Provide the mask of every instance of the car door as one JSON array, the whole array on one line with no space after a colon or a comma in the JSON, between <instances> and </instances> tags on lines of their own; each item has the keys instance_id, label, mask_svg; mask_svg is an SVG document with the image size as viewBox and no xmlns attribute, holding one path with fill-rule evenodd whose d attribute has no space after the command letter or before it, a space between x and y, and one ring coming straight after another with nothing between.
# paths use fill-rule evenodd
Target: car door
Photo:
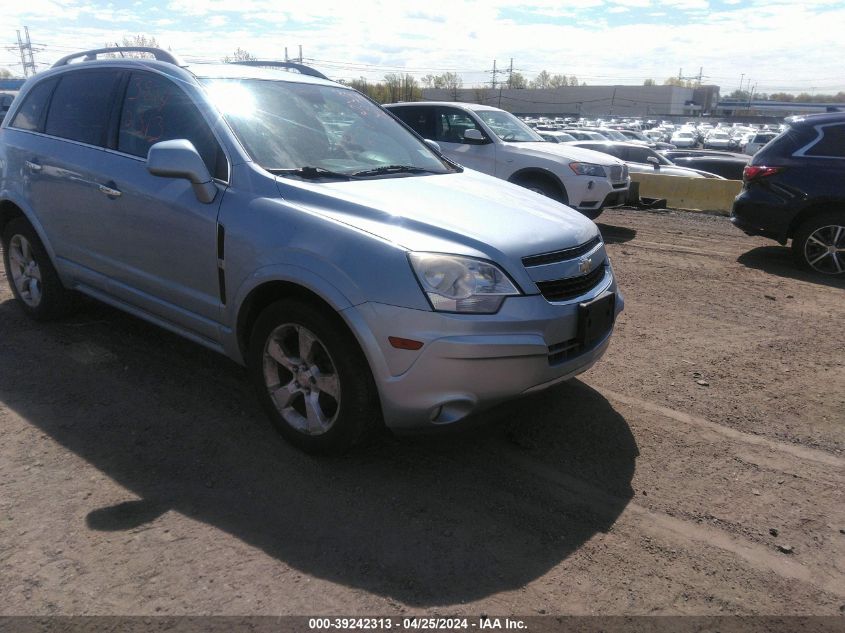
<instances>
[{"instance_id":1,"label":"car door","mask_svg":"<svg viewBox=\"0 0 845 633\"><path fill-rule=\"evenodd\" d=\"M496 175L496 145L471 114L461 109L449 107L438 107L435 119L434 140L438 142L444 155L466 167L491 175ZM474 141L464 138L465 130L474 129L481 133L484 141Z\"/></svg>"},{"instance_id":2,"label":"car door","mask_svg":"<svg viewBox=\"0 0 845 633\"><path fill-rule=\"evenodd\" d=\"M112 238L121 227L112 205L101 189L110 182L110 155L105 147L116 95L124 73L116 69L80 70L61 75L53 89L45 119L37 128L41 133L29 146L22 156L29 198L54 250L55 262L61 273L81 282L105 291L109 275L114 272Z\"/></svg>"},{"instance_id":3,"label":"car door","mask_svg":"<svg viewBox=\"0 0 845 633\"><path fill-rule=\"evenodd\" d=\"M228 176L228 165L220 145L197 106L183 89L168 77L151 72L133 71L128 77L119 113L109 186L115 194L109 198L120 229L110 238L114 264L112 291L116 296L212 340L216 339L222 305L217 256L217 216ZM150 147L157 142L172 139L186 139L192 142L215 179L218 193L210 204L198 200L190 182L185 179L156 177L147 170L146 157Z\"/></svg>"}]
</instances>

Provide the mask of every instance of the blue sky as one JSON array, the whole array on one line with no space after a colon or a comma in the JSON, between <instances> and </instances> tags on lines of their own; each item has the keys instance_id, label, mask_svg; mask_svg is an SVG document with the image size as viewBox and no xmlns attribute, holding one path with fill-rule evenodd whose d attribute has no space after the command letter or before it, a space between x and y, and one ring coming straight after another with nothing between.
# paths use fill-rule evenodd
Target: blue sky
<instances>
[{"instance_id":1,"label":"blue sky","mask_svg":"<svg viewBox=\"0 0 845 633\"><path fill-rule=\"evenodd\" d=\"M705 82L719 84L724 94L750 82L761 92L781 91L827 93L845 90L845 48L841 25L845 25L845 0L610 0L532 0L523 4L501 0L430 0L426 3L379 0L290 2L277 0L24 0L4 9L0 29L4 47L16 44L16 29L28 25L40 68L79 48L98 47L137 33L147 34L190 60L218 60L239 46L262 58L283 58L285 46L293 56L302 44L305 58L332 77L378 79L388 72L408 71L418 77L447 70L460 73L466 87L488 81L494 58L501 69L514 59L514 67L530 78L542 70L576 76L590 84L637 84L650 77L660 82L682 69L684 75L696 75L703 66ZM0 66L21 72L16 50L0 50Z\"/></svg>"}]
</instances>

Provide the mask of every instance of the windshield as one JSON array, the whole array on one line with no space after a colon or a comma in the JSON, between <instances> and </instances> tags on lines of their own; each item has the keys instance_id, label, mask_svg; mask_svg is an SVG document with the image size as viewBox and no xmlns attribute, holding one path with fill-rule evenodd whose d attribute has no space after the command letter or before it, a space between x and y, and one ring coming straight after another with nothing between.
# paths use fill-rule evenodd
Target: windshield
<instances>
[{"instance_id":1,"label":"windshield","mask_svg":"<svg viewBox=\"0 0 845 633\"><path fill-rule=\"evenodd\" d=\"M250 79L204 79L204 84L208 94L253 160L267 170L291 172L305 168L309 177L354 175L381 169L372 174L378 176L420 173L446 173L453 170L424 143L409 132L389 115L356 91L339 87L294 82Z\"/></svg>"},{"instance_id":2,"label":"windshield","mask_svg":"<svg viewBox=\"0 0 845 633\"><path fill-rule=\"evenodd\" d=\"M630 140L630 139L620 132L615 130L611 129L601 130L600 133L614 141L619 141L626 142Z\"/></svg>"},{"instance_id":3,"label":"windshield","mask_svg":"<svg viewBox=\"0 0 845 633\"><path fill-rule=\"evenodd\" d=\"M511 114L507 112L495 110L483 110L474 112L501 140L509 142L532 142L543 141L544 139L521 121Z\"/></svg>"}]
</instances>

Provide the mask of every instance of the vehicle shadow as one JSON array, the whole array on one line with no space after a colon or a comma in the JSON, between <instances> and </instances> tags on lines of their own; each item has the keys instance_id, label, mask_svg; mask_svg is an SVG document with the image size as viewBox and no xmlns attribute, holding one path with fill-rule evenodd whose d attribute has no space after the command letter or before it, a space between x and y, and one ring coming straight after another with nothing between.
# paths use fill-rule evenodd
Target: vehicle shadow
<instances>
[{"instance_id":1,"label":"vehicle shadow","mask_svg":"<svg viewBox=\"0 0 845 633\"><path fill-rule=\"evenodd\" d=\"M797 268L793 262L790 248L777 245L769 245L755 248L739 256L737 262L749 268L763 271L770 274L826 286L845 289L845 279L836 279L820 274L814 274Z\"/></svg>"},{"instance_id":2,"label":"vehicle shadow","mask_svg":"<svg viewBox=\"0 0 845 633\"><path fill-rule=\"evenodd\" d=\"M631 484L638 449L628 424L599 393L577 380L493 410L488 424L448 435L397 438L388 434L340 459L317 459L298 452L279 439L259 410L242 369L224 358L105 306L86 306L80 314L62 323L36 324L25 319L12 301L0 302L0 338L5 356L0 368L0 401L131 492L128 501L88 510L86 524L90 530L121 531L151 523L170 510L211 525L304 573L420 606L459 603L518 588L546 573L598 532L608 531L633 496Z\"/></svg>"},{"instance_id":3,"label":"vehicle shadow","mask_svg":"<svg viewBox=\"0 0 845 633\"><path fill-rule=\"evenodd\" d=\"M609 244L624 243L632 240L637 236L637 231L634 229L601 223L596 223L605 242Z\"/></svg>"}]
</instances>

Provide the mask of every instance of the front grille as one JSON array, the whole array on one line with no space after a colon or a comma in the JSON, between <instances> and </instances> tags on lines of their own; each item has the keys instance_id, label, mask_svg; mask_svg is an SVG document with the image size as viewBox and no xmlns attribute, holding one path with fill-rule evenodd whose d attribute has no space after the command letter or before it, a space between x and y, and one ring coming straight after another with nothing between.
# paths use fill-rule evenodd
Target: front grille
<instances>
[{"instance_id":1,"label":"front grille","mask_svg":"<svg viewBox=\"0 0 845 633\"><path fill-rule=\"evenodd\" d=\"M537 282L537 286L545 299L551 302L563 301L580 296L588 292L597 286L604 277L605 269L604 265L600 265L595 269L586 275L551 281L541 282Z\"/></svg>"},{"instance_id":2,"label":"front grille","mask_svg":"<svg viewBox=\"0 0 845 633\"><path fill-rule=\"evenodd\" d=\"M591 251L596 246L601 243L601 237L598 235L589 241L580 245L566 249L522 258L523 266L530 267L560 262L576 258Z\"/></svg>"},{"instance_id":3,"label":"front grille","mask_svg":"<svg viewBox=\"0 0 845 633\"><path fill-rule=\"evenodd\" d=\"M623 180L623 167L620 165L613 165L610 169L610 177L613 182L618 182Z\"/></svg>"}]
</instances>

